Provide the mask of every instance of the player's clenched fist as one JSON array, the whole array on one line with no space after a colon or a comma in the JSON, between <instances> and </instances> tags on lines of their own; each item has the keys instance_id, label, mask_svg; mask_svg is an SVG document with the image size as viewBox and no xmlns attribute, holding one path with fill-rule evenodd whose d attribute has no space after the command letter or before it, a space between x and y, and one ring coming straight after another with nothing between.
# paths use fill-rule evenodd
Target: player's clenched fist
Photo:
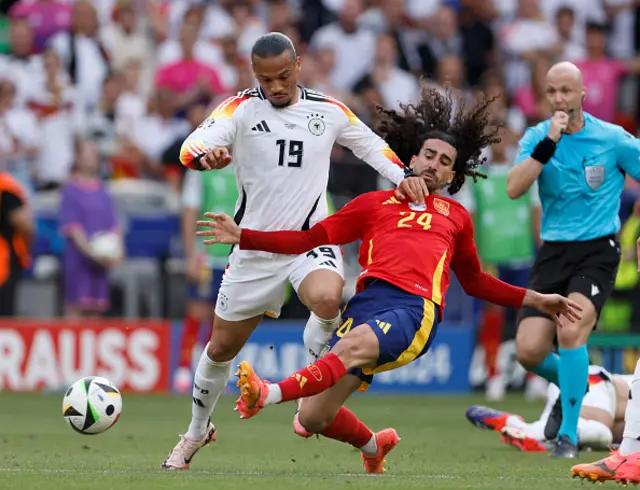
<instances>
[{"instance_id":1,"label":"player's clenched fist","mask_svg":"<svg viewBox=\"0 0 640 490\"><path fill-rule=\"evenodd\" d=\"M240 241L241 229L234 221L231 217L223 213L218 214L216 213L208 212L203 215L213 221L197 221L196 225L199 228L204 227L208 230L200 230L196 231L196 236L207 237L212 237L203 241L204 245L223 244L238 244Z\"/></svg>"},{"instance_id":2,"label":"player's clenched fist","mask_svg":"<svg viewBox=\"0 0 640 490\"><path fill-rule=\"evenodd\" d=\"M551 120L547 136L552 140L557 143L560 139L562 134L567 128L569 120L569 116L566 112L560 111L556 111L553 116Z\"/></svg>"},{"instance_id":3,"label":"player's clenched fist","mask_svg":"<svg viewBox=\"0 0 640 490\"><path fill-rule=\"evenodd\" d=\"M227 148L223 147L217 147L208 151L205 155L200 158L200 163L205 170L212 170L221 169L227 166L231 162L232 158Z\"/></svg>"}]
</instances>

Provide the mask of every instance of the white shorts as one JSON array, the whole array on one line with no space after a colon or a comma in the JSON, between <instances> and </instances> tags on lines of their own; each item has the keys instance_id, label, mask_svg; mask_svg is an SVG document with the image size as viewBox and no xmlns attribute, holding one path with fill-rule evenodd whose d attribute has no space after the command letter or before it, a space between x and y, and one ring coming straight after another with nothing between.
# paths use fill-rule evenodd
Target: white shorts
<instances>
[{"instance_id":1,"label":"white shorts","mask_svg":"<svg viewBox=\"0 0 640 490\"><path fill-rule=\"evenodd\" d=\"M615 385L612 380L612 375L601 366L589 365L589 390L583 399L582 407L590 407L600 409L605 411L615 418L616 406L617 402ZM546 424L546 416L560 394L560 391L556 385L550 383L547 396L547 407L543 413L543 417Z\"/></svg>"},{"instance_id":2,"label":"white shorts","mask_svg":"<svg viewBox=\"0 0 640 490\"><path fill-rule=\"evenodd\" d=\"M342 252L339 247L330 245L319 247L306 253L295 256L240 250L235 249L229 258L229 265L224 274L218 295L215 311L216 315L227 321L240 321L264 314L273 318L279 317L285 299L287 283L291 283L297 294L300 285L308 274L316 270L333 270L344 279Z\"/></svg>"}]
</instances>

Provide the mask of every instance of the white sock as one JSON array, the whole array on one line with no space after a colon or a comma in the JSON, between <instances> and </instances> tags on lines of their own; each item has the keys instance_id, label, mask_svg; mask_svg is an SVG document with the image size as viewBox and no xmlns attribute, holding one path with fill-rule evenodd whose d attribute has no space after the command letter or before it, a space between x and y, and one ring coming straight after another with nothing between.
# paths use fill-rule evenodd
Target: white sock
<instances>
[{"instance_id":1,"label":"white sock","mask_svg":"<svg viewBox=\"0 0 640 490\"><path fill-rule=\"evenodd\" d=\"M363 446L360 449L365 455L370 456L375 456L377 453L377 446L376 442L375 433L368 442Z\"/></svg>"},{"instance_id":2,"label":"white sock","mask_svg":"<svg viewBox=\"0 0 640 490\"><path fill-rule=\"evenodd\" d=\"M523 429L526 425L527 427L527 423L523 421L520 417L513 415L509 415L505 424L505 425L509 427L519 429Z\"/></svg>"},{"instance_id":3,"label":"white sock","mask_svg":"<svg viewBox=\"0 0 640 490\"><path fill-rule=\"evenodd\" d=\"M538 441L545 441L546 439L544 435L544 430L546 423L541 420L539 420L532 423L525 424L521 429L526 435L535 439Z\"/></svg>"},{"instance_id":4,"label":"white sock","mask_svg":"<svg viewBox=\"0 0 640 490\"><path fill-rule=\"evenodd\" d=\"M276 404L281 402L282 398L281 388L276 384L269 384L269 390L265 398L264 405Z\"/></svg>"},{"instance_id":5,"label":"white sock","mask_svg":"<svg viewBox=\"0 0 640 490\"><path fill-rule=\"evenodd\" d=\"M636 452L640 452L640 359L636 365L634 373L625 414L625 427L623 435L623 439L620 448L621 455L628 455Z\"/></svg>"},{"instance_id":6,"label":"white sock","mask_svg":"<svg viewBox=\"0 0 640 490\"><path fill-rule=\"evenodd\" d=\"M207 354L208 343L199 360L194 377L194 382L192 402L192 418L186 437L192 440L199 440L205 435L207 426L211 415L220 395L223 391L227 383L231 370L231 361L223 362L216 362L211 360Z\"/></svg>"},{"instance_id":7,"label":"white sock","mask_svg":"<svg viewBox=\"0 0 640 490\"><path fill-rule=\"evenodd\" d=\"M578 423L578 439L581 446L585 446L597 450L603 449L606 450L611 444L613 440L613 436L611 430L604 424L598 421L579 418Z\"/></svg>"},{"instance_id":8,"label":"white sock","mask_svg":"<svg viewBox=\"0 0 640 490\"><path fill-rule=\"evenodd\" d=\"M315 362L319 357L325 345L330 340L334 330L338 328L340 324L341 318L340 314L335 318L328 320L323 319L311 312L310 316L306 324L303 335L304 344L307 350L307 359L309 364Z\"/></svg>"}]
</instances>

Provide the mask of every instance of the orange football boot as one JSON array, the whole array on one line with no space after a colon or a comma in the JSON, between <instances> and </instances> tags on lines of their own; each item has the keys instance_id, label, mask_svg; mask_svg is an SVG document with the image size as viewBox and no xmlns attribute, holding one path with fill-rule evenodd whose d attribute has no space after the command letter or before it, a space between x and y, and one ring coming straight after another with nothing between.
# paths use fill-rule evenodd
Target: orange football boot
<instances>
[{"instance_id":1,"label":"orange football boot","mask_svg":"<svg viewBox=\"0 0 640 490\"><path fill-rule=\"evenodd\" d=\"M611 452L608 457L592 463L586 463L574 465L571 469L573 479L576 477L593 482L603 482L616 479L618 473L621 468L627 461L627 457L621 455L618 450Z\"/></svg>"},{"instance_id":2,"label":"orange football boot","mask_svg":"<svg viewBox=\"0 0 640 490\"><path fill-rule=\"evenodd\" d=\"M238 367L236 375L239 378L236 384L240 389L241 395L236 402L236 406L235 410L239 412L242 419L247 419L252 417L264 408L264 402L269 390L269 383L261 379L255 372L250 363L243 361Z\"/></svg>"},{"instance_id":3,"label":"orange football boot","mask_svg":"<svg viewBox=\"0 0 640 490\"><path fill-rule=\"evenodd\" d=\"M625 459L623 464L621 464L615 473L614 478L616 482L621 483L624 487L630 483L636 485L640 484L640 452L636 452L625 456L620 456Z\"/></svg>"},{"instance_id":4,"label":"orange football boot","mask_svg":"<svg viewBox=\"0 0 640 490\"><path fill-rule=\"evenodd\" d=\"M387 461L384 459L386 456L401 440L394 429L389 428L381 431L375 434L377 449L376 455L372 456L368 456L361 452L366 473L373 474L380 474L386 471L384 467Z\"/></svg>"}]
</instances>

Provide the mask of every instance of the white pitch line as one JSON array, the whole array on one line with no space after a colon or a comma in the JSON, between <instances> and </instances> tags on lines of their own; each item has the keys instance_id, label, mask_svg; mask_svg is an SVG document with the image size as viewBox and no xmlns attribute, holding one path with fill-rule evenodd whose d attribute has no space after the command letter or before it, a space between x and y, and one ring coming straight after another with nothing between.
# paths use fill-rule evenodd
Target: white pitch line
<instances>
[{"instance_id":1,"label":"white pitch line","mask_svg":"<svg viewBox=\"0 0 640 490\"><path fill-rule=\"evenodd\" d=\"M107 475L147 476L163 474L180 474L188 477L207 476L248 477L253 476L257 477L324 478L372 478L379 478L379 475L343 473L322 474L286 473L252 472L228 472L201 470L182 472L162 470L153 471L119 470L93 470L18 468L0 468L0 473L60 474L85 475ZM475 480L481 479L490 480L537 481L566 481L571 477L540 477L496 476L468 475ZM459 475L395 475L387 473L383 478L407 480L413 479L420 480L459 479L465 478Z\"/></svg>"}]
</instances>

